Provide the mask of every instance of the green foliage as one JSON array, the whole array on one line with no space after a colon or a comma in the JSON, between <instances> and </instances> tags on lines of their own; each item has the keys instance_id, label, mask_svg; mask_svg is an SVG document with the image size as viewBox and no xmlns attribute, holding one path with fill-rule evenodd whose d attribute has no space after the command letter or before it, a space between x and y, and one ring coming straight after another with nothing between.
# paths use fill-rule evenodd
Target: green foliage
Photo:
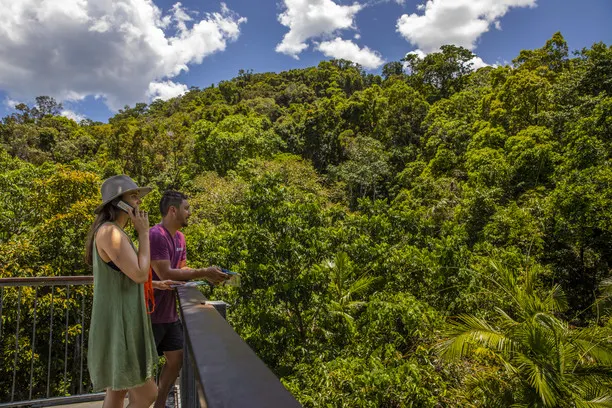
<instances>
[{"instance_id":1,"label":"green foliage","mask_svg":"<svg viewBox=\"0 0 612 408\"><path fill-rule=\"evenodd\" d=\"M240 161L256 157L269 157L278 152L282 144L281 140L269 129L271 124L268 120L256 117L246 117L242 115L233 115L225 118L216 125L207 121L199 121L194 124L194 132L196 136L195 152L195 162L204 170L213 170L222 175L235 168Z\"/></svg>"},{"instance_id":2,"label":"green foliage","mask_svg":"<svg viewBox=\"0 0 612 408\"><path fill-rule=\"evenodd\" d=\"M347 185L349 196L354 204L358 198L369 197L376 199L384 189L381 185L390 172L388 161L388 154L384 149L381 143L375 139L368 137L358 137L354 138L349 135L341 137L341 141L348 159L336 167L330 166L330 173L334 174Z\"/></svg>"},{"instance_id":3,"label":"green foliage","mask_svg":"<svg viewBox=\"0 0 612 408\"><path fill-rule=\"evenodd\" d=\"M412 74L409 79L409 83L413 84L415 88L420 90L427 96L429 101L434 101L449 97L454 93L461 91L465 84L467 74L471 71L472 62L469 61L474 57L474 54L465 48L452 45L444 45L440 48L440 52L429 54L422 59L416 54L407 54L403 60Z\"/></svg>"},{"instance_id":4,"label":"green foliage","mask_svg":"<svg viewBox=\"0 0 612 408\"><path fill-rule=\"evenodd\" d=\"M534 50L522 50L517 58L512 61L515 65L523 69L542 72L551 71L556 74L568 66L568 46L560 32L556 32L546 43L542 48Z\"/></svg>"},{"instance_id":5,"label":"green foliage","mask_svg":"<svg viewBox=\"0 0 612 408\"><path fill-rule=\"evenodd\" d=\"M353 333L355 329L354 318L350 312L355 309L364 305L365 302L355 299L363 296L372 286L376 281L376 277L365 274L359 277L355 277L354 267L347 254L343 252L338 252L333 261L328 261L322 269L321 272L328 274L330 280L329 289L331 297L329 305L330 311L333 315L337 316L344 320Z\"/></svg>"},{"instance_id":6,"label":"green foliage","mask_svg":"<svg viewBox=\"0 0 612 408\"><path fill-rule=\"evenodd\" d=\"M525 270L520 275L493 263L493 289L503 299L507 300L510 307L506 309L496 308L498 315L494 322L469 315L463 315L450 324L447 334L449 338L439 344L443 355L450 359L467 356L498 367L497 372L483 370L466 380L465 400L477 405L490 406L533 406L550 407L595 406L590 404L611 402L612 349L609 330L594 327L582 329L572 328L555 314L565 311L567 305L564 293L558 285L546 291L538 287L539 268L535 266Z\"/></svg>"},{"instance_id":7,"label":"green foliage","mask_svg":"<svg viewBox=\"0 0 612 408\"><path fill-rule=\"evenodd\" d=\"M382 74L385 79L388 79L394 76L402 76L404 68L401 62L393 61L395 62L389 62L384 65L382 70Z\"/></svg>"},{"instance_id":8,"label":"green foliage","mask_svg":"<svg viewBox=\"0 0 612 408\"><path fill-rule=\"evenodd\" d=\"M322 61L319 66L276 73L239 72L236 77L205 89L193 88L181 97L123 108L106 123L76 122L60 116L61 105L49 97L38 97L34 106L20 105L0 122L0 277L90 274L82 259L84 238L99 200L100 181L121 172L154 189L142 202L153 223L160 220L158 201L164 189L179 189L189 195L193 213L185 230L189 260L193 266L222 265L241 273L241 287L217 287L208 294L231 303L230 323L305 406L374 407L608 406L610 319L610 283L612 264L612 143L612 47L601 42L572 55L559 32L539 49L521 51L511 66L471 69L472 52L450 45L422 58L410 53L403 61L386 63L381 76L365 73L361 66L345 60ZM48 351L43 344L30 344L34 292L23 290L17 380L26 383L33 366L35 391L44 396ZM10 391L14 355L17 291L10 289L3 300L0 370L0 401ZM78 381L71 370L63 381L62 345L53 345L50 388L55 395L74 393ZM77 317L85 291L67 295L56 287L53 308ZM72 348L84 331L77 319L59 332ZM50 293L39 293L39 313L50 313ZM440 340L450 356L468 358L440 360ZM74 367L75 355L66 361Z\"/></svg>"},{"instance_id":9,"label":"green foliage","mask_svg":"<svg viewBox=\"0 0 612 408\"><path fill-rule=\"evenodd\" d=\"M407 361L397 360L393 362L386 361L376 356L361 358L347 357L325 362L316 361L312 364L298 366L296 375L284 381L285 386L307 407L327 406L332 407L383 407L387 408L398 407L436 407L438 398L444 391L432 385L440 381L440 377L435 371L418 361Z\"/></svg>"}]
</instances>

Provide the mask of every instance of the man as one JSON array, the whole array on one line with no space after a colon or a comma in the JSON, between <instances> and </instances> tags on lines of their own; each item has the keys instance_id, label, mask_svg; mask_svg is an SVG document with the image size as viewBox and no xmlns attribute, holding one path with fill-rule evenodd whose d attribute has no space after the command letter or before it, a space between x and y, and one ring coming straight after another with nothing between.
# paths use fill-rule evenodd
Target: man
<instances>
[{"instance_id":1,"label":"man","mask_svg":"<svg viewBox=\"0 0 612 408\"><path fill-rule=\"evenodd\" d=\"M160 203L160 209L162 217L161 223L154 226L149 230L151 261L151 265L153 269L153 280L169 280L182 281L194 279L205 279L214 284L219 283L230 278L217 267L194 269L186 268L186 258L185 237L179 230L187 225L191 214L187 196L179 192L173 191L168 191L163 194ZM158 354L165 356L166 362L162 369L158 386L158 396L153 408L164 408L168 393L174 384L182 366L183 352L183 331L178 316L174 291L165 291L155 290L155 308L151 316L152 325Z\"/></svg>"}]
</instances>

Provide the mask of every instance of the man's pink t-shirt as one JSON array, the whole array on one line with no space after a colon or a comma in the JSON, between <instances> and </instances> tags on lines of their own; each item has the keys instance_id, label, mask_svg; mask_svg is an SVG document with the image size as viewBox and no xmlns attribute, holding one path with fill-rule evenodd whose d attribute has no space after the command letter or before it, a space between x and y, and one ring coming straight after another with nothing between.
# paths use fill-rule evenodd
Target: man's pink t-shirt
<instances>
[{"instance_id":1,"label":"man's pink t-shirt","mask_svg":"<svg viewBox=\"0 0 612 408\"><path fill-rule=\"evenodd\" d=\"M167 229L160 224L158 224L149 229L150 249L151 261L162 260L169 260L171 269L178 269L181 262L186 260L185 236L178 230L173 238ZM156 306L154 311L151 315L151 320L153 324L162 323L171 323L178 320L175 294L173 290L155 290L154 293ZM153 268L153 280L161 280Z\"/></svg>"}]
</instances>

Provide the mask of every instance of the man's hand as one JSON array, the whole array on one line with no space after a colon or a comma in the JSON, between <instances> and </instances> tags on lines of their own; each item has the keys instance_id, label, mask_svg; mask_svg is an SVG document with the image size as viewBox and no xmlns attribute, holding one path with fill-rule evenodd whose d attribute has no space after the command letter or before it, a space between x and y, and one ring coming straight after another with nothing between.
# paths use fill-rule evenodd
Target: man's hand
<instances>
[{"instance_id":1,"label":"man's hand","mask_svg":"<svg viewBox=\"0 0 612 408\"><path fill-rule=\"evenodd\" d=\"M210 267L201 269L202 277L208 281L213 284L217 284L229 279L231 277L223 272L222 272L220 268L216 266L212 266Z\"/></svg>"},{"instance_id":2,"label":"man's hand","mask_svg":"<svg viewBox=\"0 0 612 408\"><path fill-rule=\"evenodd\" d=\"M164 280L162 281L152 281L152 285L154 289L163 290L170 290L175 289L170 285L183 285L185 282L170 280Z\"/></svg>"}]
</instances>

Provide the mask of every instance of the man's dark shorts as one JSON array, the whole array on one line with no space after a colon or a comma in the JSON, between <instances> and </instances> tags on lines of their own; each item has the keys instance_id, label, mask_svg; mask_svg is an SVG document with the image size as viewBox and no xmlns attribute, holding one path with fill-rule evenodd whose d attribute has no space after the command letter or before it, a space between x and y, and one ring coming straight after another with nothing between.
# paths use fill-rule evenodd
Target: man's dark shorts
<instances>
[{"instance_id":1,"label":"man's dark shorts","mask_svg":"<svg viewBox=\"0 0 612 408\"><path fill-rule=\"evenodd\" d=\"M158 354L160 356L162 356L164 352L170 351L174 351L183 349L183 329L180 321L169 323L164 323L152 324L152 327Z\"/></svg>"}]
</instances>

